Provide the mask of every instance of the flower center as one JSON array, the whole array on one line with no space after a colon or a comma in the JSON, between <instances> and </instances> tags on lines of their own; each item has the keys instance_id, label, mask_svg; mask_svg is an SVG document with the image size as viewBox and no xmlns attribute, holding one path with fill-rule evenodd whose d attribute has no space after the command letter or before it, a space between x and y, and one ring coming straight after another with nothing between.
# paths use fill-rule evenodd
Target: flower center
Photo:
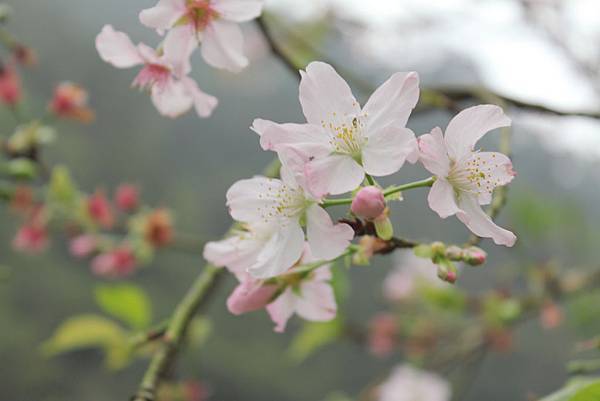
<instances>
[{"instance_id":1,"label":"flower center","mask_svg":"<svg viewBox=\"0 0 600 401\"><path fill-rule=\"evenodd\" d=\"M366 142L366 138L362 134L363 125L364 125L359 117L354 117L350 123L338 121L336 113L334 111L332 122L327 123L324 121L321 122L323 128L327 129L331 134L329 142L336 153L348 154L355 159L360 162L362 152L361 150Z\"/></svg>"},{"instance_id":2,"label":"flower center","mask_svg":"<svg viewBox=\"0 0 600 401\"><path fill-rule=\"evenodd\" d=\"M158 84L161 88L165 86L169 78L171 73L167 67L161 65L155 64L146 64L141 70L134 80L132 85L139 88L144 89L148 89Z\"/></svg>"},{"instance_id":3,"label":"flower center","mask_svg":"<svg viewBox=\"0 0 600 401\"><path fill-rule=\"evenodd\" d=\"M448 180L457 191L466 192L477 195L488 193L491 194L495 188L501 184L499 180L493 176L492 171L494 165L483 159L475 153L470 157L464 161L459 162L451 161L451 168L448 176Z\"/></svg>"},{"instance_id":4,"label":"flower center","mask_svg":"<svg viewBox=\"0 0 600 401\"><path fill-rule=\"evenodd\" d=\"M259 199L265 199L270 200L265 205L257 207L263 221L268 222L280 218L293 218L301 216L306 207L306 201L302 190L285 184L276 185L271 179L266 183L262 183L259 195Z\"/></svg>"},{"instance_id":5,"label":"flower center","mask_svg":"<svg viewBox=\"0 0 600 401\"><path fill-rule=\"evenodd\" d=\"M218 12L211 7L211 0L188 0L187 5L187 11L186 16L190 23L194 25L195 30L199 32L204 30L209 23L213 20L219 17Z\"/></svg>"}]
</instances>

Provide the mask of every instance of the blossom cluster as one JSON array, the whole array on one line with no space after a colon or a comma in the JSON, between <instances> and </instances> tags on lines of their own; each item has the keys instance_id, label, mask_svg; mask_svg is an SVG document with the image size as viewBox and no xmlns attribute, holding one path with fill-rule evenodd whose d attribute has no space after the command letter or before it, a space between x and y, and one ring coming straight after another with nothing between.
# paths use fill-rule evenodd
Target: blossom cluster
<instances>
[{"instance_id":1,"label":"blossom cluster","mask_svg":"<svg viewBox=\"0 0 600 401\"><path fill-rule=\"evenodd\" d=\"M213 67L238 73L249 64L243 50L243 35L238 23L252 20L262 13L262 0L160 0L154 7L141 11L138 18L142 24L153 29L164 38L156 49L142 43L135 45L125 33L117 31L110 25L105 25L96 39L96 48L101 58L106 62L118 68L128 68L141 65L141 69L131 85L149 91L153 103L161 115L174 118L185 113L193 107L200 117L209 117L218 103L216 98L202 91L194 79L189 76L192 70L190 59L195 50L199 48L204 61Z\"/></svg>"},{"instance_id":2,"label":"blossom cluster","mask_svg":"<svg viewBox=\"0 0 600 401\"><path fill-rule=\"evenodd\" d=\"M374 92L362 109L348 85L332 66L322 62L311 62L301 74L299 97L306 123L278 123L256 118L251 129L259 135L262 149L276 153L281 163L280 178L253 177L236 182L227 193L227 204L231 217L239 223L226 239L206 244L204 257L213 264L227 267L241 282L229 300L230 311L239 313L266 307L280 332L293 311L309 320L327 320L335 317L335 301L327 279L328 263L355 250L351 242L357 233L349 224L333 221L324 207L348 202L326 196L352 193L351 212L355 217L373 223L380 239L391 240L393 233L386 201L398 197L395 187L383 190L374 179L397 173L404 164L419 162L435 176L424 183L431 187L428 198L429 207L444 219L455 214L476 236L492 238L496 244L512 246L516 239L514 234L496 225L480 207L491 202L493 189L510 182L515 175L509 158L500 153L475 150L476 142L488 131L510 125L510 120L497 105L484 105L467 108L451 120L444 135L439 127L418 137L405 125L419 98L419 78L416 72L396 72ZM446 272L447 281L455 281L455 272ZM460 258L467 257L460 251Z\"/></svg>"}]
</instances>

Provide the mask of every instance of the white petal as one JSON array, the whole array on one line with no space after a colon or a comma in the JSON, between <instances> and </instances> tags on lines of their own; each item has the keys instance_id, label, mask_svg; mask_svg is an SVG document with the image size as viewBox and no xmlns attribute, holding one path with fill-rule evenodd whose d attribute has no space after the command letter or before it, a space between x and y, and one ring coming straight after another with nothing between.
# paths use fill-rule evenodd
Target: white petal
<instances>
[{"instance_id":1,"label":"white petal","mask_svg":"<svg viewBox=\"0 0 600 401\"><path fill-rule=\"evenodd\" d=\"M384 176L392 174L398 171L407 159L417 151L417 142L414 134L410 129L396 126L387 126L376 131L369 137L367 142L362 151L362 163L366 172L371 175L378 176Z\"/></svg>"},{"instance_id":2,"label":"white petal","mask_svg":"<svg viewBox=\"0 0 600 401\"><path fill-rule=\"evenodd\" d=\"M276 200L268 195L282 186L282 182L277 179L271 179L264 177L255 177L250 179L239 180L231 186L226 195L229 211L233 219L243 222L259 222L264 221L264 217L261 212L273 204ZM270 187L274 191L267 191Z\"/></svg>"},{"instance_id":3,"label":"white petal","mask_svg":"<svg viewBox=\"0 0 600 401\"><path fill-rule=\"evenodd\" d=\"M278 298L266 306L266 308L272 320L276 325L274 330L280 333L284 332L289 318L291 318L295 311L296 297L289 286Z\"/></svg>"},{"instance_id":4,"label":"white petal","mask_svg":"<svg viewBox=\"0 0 600 401\"><path fill-rule=\"evenodd\" d=\"M185 86L188 93L193 100L194 107L196 111L199 116L205 118L211 115L213 111L218 104L218 99L202 91L194 80L188 77L182 78L182 82Z\"/></svg>"},{"instance_id":5,"label":"white petal","mask_svg":"<svg viewBox=\"0 0 600 401\"><path fill-rule=\"evenodd\" d=\"M234 72L239 72L248 65L248 61L243 52L243 36L240 27L235 23L219 20L214 20L205 28L201 49L202 56L207 63L214 67L228 70Z\"/></svg>"},{"instance_id":6,"label":"white petal","mask_svg":"<svg viewBox=\"0 0 600 401\"><path fill-rule=\"evenodd\" d=\"M193 28L188 25L182 25L171 29L166 36L163 44L164 54L163 58L172 68L174 75L179 78L186 76L191 70L190 58L198 43Z\"/></svg>"},{"instance_id":7,"label":"white petal","mask_svg":"<svg viewBox=\"0 0 600 401\"><path fill-rule=\"evenodd\" d=\"M448 175L450 168L450 161L448 157L446 146L443 138L441 129L436 127L428 134L422 135L417 139L420 153L420 160L426 169L439 177L445 177Z\"/></svg>"},{"instance_id":8,"label":"white petal","mask_svg":"<svg viewBox=\"0 0 600 401\"><path fill-rule=\"evenodd\" d=\"M475 197L464 195L460 197L459 206L465 213L458 213L457 216L476 236L487 238L491 238L497 245L513 246L516 241L516 236L511 232L496 225L484 211L482 210Z\"/></svg>"},{"instance_id":9,"label":"white petal","mask_svg":"<svg viewBox=\"0 0 600 401\"><path fill-rule=\"evenodd\" d=\"M139 19L142 24L148 27L163 31L172 27L186 12L186 7L185 0L159 0L159 2L153 7L141 11L139 15Z\"/></svg>"},{"instance_id":10,"label":"white petal","mask_svg":"<svg viewBox=\"0 0 600 401\"><path fill-rule=\"evenodd\" d=\"M278 145L287 144L285 145L306 144L328 145L329 135L323 131L321 127L309 124L298 124L290 123L280 124L272 121L260 119L255 119L251 128L254 131L260 136L260 143L263 150L275 150Z\"/></svg>"},{"instance_id":11,"label":"white petal","mask_svg":"<svg viewBox=\"0 0 600 401\"><path fill-rule=\"evenodd\" d=\"M263 1L259 0L218 0L213 3L212 6L219 14L223 18L227 20L238 22L248 21L258 17L262 13Z\"/></svg>"},{"instance_id":12,"label":"white petal","mask_svg":"<svg viewBox=\"0 0 600 401\"><path fill-rule=\"evenodd\" d=\"M228 238L218 241L208 242L204 248L203 257L209 262L218 267L226 267L231 271L238 276L243 276L247 269L255 263L258 254L264 245L264 241L252 233L238 233Z\"/></svg>"},{"instance_id":13,"label":"white petal","mask_svg":"<svg viewBox=\"0 0 600 401\"><path fill-rule=\"evenodd\" d=\"M347 84L330 65L322 62L312 62L306 68L306 72L300 71L301 75L301 80L299 90L299 96L303 112L308 122L315 125L320 126L331 123L335 126L341 126L341 123L349 123L356 116L360 113L360 108L352 93L350 88Z\"/></svg>"},{"instance_id":14,"label":"white petal","mask_svg":"<svg viewBox=\"0 0 600 401\"><path fill-rule=\"evenodd\" d=\"M144 62L136 47L125 33L117 31L110 25L105 25L100 33L96 36L96 48L100 56L105 62L109 63L118 68L128 68L140 64Z\"/></svg>"},{"instance_id":15,"label":"white petal","mask_svg":"<svg viewBox=\"0 0 600 401\"><path fill-rule=\"evenodd\" d=\"M367 102L363 110L367 120L366 133L367 137L374 130L380 129L392 124L399 126L404 127L413 109L417 104L419 96L419 78L417 72L400 72L394 74L373 93Z\"/></svg>"},{"instance_id":16,"label":"white petal","mask_svg":"<svg viewBox=\"0 0 600 401\"><path fill-rule=\"evenodd\" d=\"M300 294L296 297L296 313L301 317L310 321L328 321L335 318L337 310L337 306L333 289L329 283L321 281L311 280L301 284Z\"/></svg>"},{"instance_id":17,"label":"white petal","mask_svg":"<svg viewBox=\"0 0 600 401\"><path fill-rule=\"evenodd\" d=\"M162 115L172 118L178 117L188 111L192 106L193 101L187 92L185 86L179 81L170 78L165 86L161 87L158 85L153 85L151 92L151 97L154 105Z\"/></svg>"},{"instance_id":18,"label":"white petal","mask_svg":"<svg viewBox=\"0 0 600 401\"><path fill-rule=\"evenodd\" d=\"M457 213L461 212L456 203L454 189L451 184L447 182L445 178L439 177L434 183L428 195L428 203L430 208L434 211L442 218L446 218Z\"/></svg>"},{"instance_id":19,"label":"white petal","mask_svg":"<svg viewBox=\"0 0 600 401\"><path fill-rule=\"evenodd\" d=\"M346 249L354 237L354 231L349 225L341 223L334 224L326 210L315 204L307 208L307 236L313 258L327 260L333 259L341 255Z\"/></svg>"},{"instance_id":20,"label":"white petal","mask_svg":"<svg viewBox=\"0 0 600 401\"><path fill-rule=\"evenodd\" d=\"M257 262L247 270L254 277L260 279L265 279L279 275L290 269L299 259L302 253L304 246L304 232L297 221L289 221L288 223L280 227L272 236L257 256Z\"/></svg>"},{"instance_id":21,"label":"white petal","mask_svg":"<svg viewBox=\"0 0 600 401\"><path fill-rule=\"evenodd\" d=\"M328 156L310 161L305 165L306 184L308 190L315 198L319 199L328 194L340 194L354 190L360 185L364 178L364 170L356 161L349 156L332 154Z\"/></svg>"},{"instance_id":22,"label":"white petal","mask_svg":"<svg viewBox=\"0 0 600 401\"><path fill-rule=\"evenodd\" d=\"M451 120L446 130L445 139L450 157L458 161L472 151L477 141L488 132L496 128L510 126L511 120L507 117L499 106L493 105L482 105L469 108L462 111Z\"/></svg>"}]
</instances>

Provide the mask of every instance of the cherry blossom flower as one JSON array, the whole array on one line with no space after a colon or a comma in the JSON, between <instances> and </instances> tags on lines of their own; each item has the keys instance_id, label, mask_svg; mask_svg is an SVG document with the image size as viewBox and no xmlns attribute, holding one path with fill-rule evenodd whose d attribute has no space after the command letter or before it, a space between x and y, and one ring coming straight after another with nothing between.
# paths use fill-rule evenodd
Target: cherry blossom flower
<instances>
[{"instance_id":1,"label":"cherry blossom flower","mask_svg":"<svg viewBox=\"0 0 600 401\"><path fill-rule=\"evenodd\" d=\"M127 246L119 246L119 247L97 256L92 260L92 269L93 273L100 276L115 277L113 278L128 276L134 272L136 265L136 259L131 249Z\"/></svg>"},{"instance_id":2,"label":"cherry blossom flower","mask_svg":"<svg viewBox=\"0 0 600 401\"><path fill-rule=\"evenodd\" d=\"M18 231L12 243L14 249L23 252L34 254L43 252L48 247L48 234L45 225L34 220L22 226Z\"/></svg>"},{"instance_id":3,"label":"cherry blossom flower","mask_svg":"<svg viewBox=\"0 0 600 401\"><path fill-rule=\"evenodd\" d=\"M497 105L482 105L469 108L461 112L451 120L444 135L439 127L432 130L430 134L426 134L419 137L420 158L424 166L437 177L429 193L428 199L429 207L443 218L455 215L475 234L481 237L492 238L495 243L507 246L513 246L517 238L513 233L496 225L479 206L489 204L492 198L492 192L496 187L508 184L515 176L510 159L502 153L474 151L475 143L487 132L497 128L509 126L512 122Z\"/></svg>"},{"instance_id":4,"label":"cherry blossom flower","mask_svg":"<svg viewBox=\"0 0 600 401\"><path fill-rule=\"evenodd\" d=\"M387 313L379 313L369 322L369 327L368 344L370 352L379 357L384 357L390 355L393 351L397 343L398 326L394 315Z\"/></svg>"},{"instance_id":5,"label":"cherry blossom flower","mask_svg":"<svg viewBox=\"0 0 600 401\"><path fill-rule=\"evenodd\" d=\"M252 280L244 280L234 290L227 300L227 305L228 309L232 314L237 315L261 309L265 307L275 296L278 290L278 286L273 284L264 284L260 281Z\"/></svg>"},{"instance_id":6,"label":"cherry blossom flower","mask_svg":"<svg viewBox=\"0 0 600 401\"><path fill-rule=\"evenodd\" d=\"M389 273L384 282L383 292L386 298L391 301L401 301L412 296L419 288L426 287L444 287L448 285L437 277L437 266L431 260L418 257L411 251L400 251L394 256L395 260L395 268Z\"/></svg>"},{"instance_id":7,"label":"cherry blossom flower","mask_svg":"<svg viewBox=\"0 0 600 401\"><path fill-rule=\"evenodd\" d=\"M69 246L69 250L71 255L75 257L80 258L86 257L90 255L97 250L98 246L98 242L95 236L90 234L81 234L71 240Z\"/></svg>"},{"instance_id":8,"label":"cherry blossom flower","mask_svg":"<svg viewBox=\"0 0 600 401\"><path fill-rule=\"evenodd\" d=\"M451 397L451 388L447 381L435 373L428 372L417 369L406 364L395 367L390 376L380 387L378 401L412 401L416 400L439 401L450 401Z\"/></svg>"},{"instance_id":9,"label":"cherry blossom flower","mask_svg":"<svg viewBox=\"0 0 600 401\"><path fill-rule=\"evenodd\" d=\"M330 265L325 265L310 272L308 276L299 280L295 279L294 273L295 269L291 269L288 273L292 278L291 282L277 298L266 306L267 311L273 321L276 325L274 330L277 332L284 332L288 320L295 314L306 320L321 322L331 320L335 318L337 311L337 306L333 289L330 283L332 277L330 269ZM304 264L316 261L306 246L303 257L299 264Z\"/></svg>"},{"instance_id":10,"label":"cherry blossom flower","mask_svg":"<svg viewBox=\"0 0 600 401\"><path fill-rule=\"evenodd\" d=\"M172 241L174 236L173 229L173 223L170 211L166 209L156 209L149 214L146 218L144 232L144 236L147 242L156 247L166 246Z\"/></svg>"},{"instance_id":11,"label":"cherry blossom flower","mask_svg":"<svg viewBox=\"0 0 600 401\"><path fill-rule=\"evenodd\" d=\"M92 195L87 198L85 206L86 208L87 214L93 222L104 228L111 228L115 221L114 215L110 204L103 191L98 190Z\"/></svg>"},{"instance_id":12,"label":"cherry blossom flower","mask_svg":"<svg viewBox=\"0 0 600 401\"><path fill-rule=\"evenodd\" d=\"M135 185L127 184L121 184L117 189L114 197L114 201L117 207L121 210L126 212L130 212L136 209L139 205L139 189Z\"/></svg>"},{"instance_id":13,"label":"cherry blossom flower","mask_svg":"<svg viewBox=\"0 0 600 401\"><path fill-rule=\"evenodd\" d=\"M59 117L77 120L83 122L90 122L94 117L94 113L88 106L88 92L80 86L70 82L62 82L55 88L53 97L49 105L49 110L55 115Z\"/></svg>"},{"instance_id":14,"label":"cherry blossom flower","mask_svg":"<svg viewBox=\"0 0 600 401\"><path fill-rule=\"evenodd\" d=\"M22 99L22 90L20 78L13 64L6 64L1 66L0 67L0 102L10 106L15 106Z\"/></svg>"},{"instance_id":15,"label":"cherry blossom flower","mask_svg":"<svg viewBox=\"0 0 600 401\"><path fill-rule=\"evenodd\" d=\"M227 192L227 203L231 215L235 220L245 223L260 223L273 228L271 234L258 255L255 263L247 271L256 278L266 278L276 276L289 268L300 258L303 250L305 238L301 222L306 220L307 239L314 257L321 260L329 260L340 256L345 250L354 236L354 230L347 224L334 224L327 212L319 205L317 200L303 190L285 168L282 168L282 180L259 177L237 181Z\"/></svg>"},{"instance_id":16,"label":"cherry blossom flower","mask_svg":"<svg viewBox=\"0 0 600 401\"><path fill-rule=\"evenodd\" d=\"M419 78L415 72L404 73L400 72L393 75L375 91L362 109L354 97L349 86L330 65L322 62L312 62L302 71L299 92L300 103L308 124L280 124L260 119L254 121L252 129L261 136L260 142L263 149L277 151L282 163L305 177L304 187L317 198L328 194L339 194L356 189L365 177L365 173L375 176L386 176L397 172L407 160L414 163L419 158L415 134L405 126L411 112L419 98Z\"/></svg>"},{"instance_id":17,"label":"cherry blossom flower","mask_svg":"<svg viewBox=\"0 0 600 401\"><path fill-rule=\"evenodd\" d=\"M261 14L263 2L258 0L160 0L155 7L144 10L140 13L140 21L145 25L155 29L160 33L168 30L164 43L165 52L173 53L180 59L189 58L189 48L195 48L201 41L201 52L205 61L214 67L237 72L248 65L248 60L243 53L243 34L237 23L252 20Z\"/></svg>"},{"instance_id":18,"label":"cherry blossom flower","mask_svg":"<svg viewBox=\"0 0 600 401\"><path fill-rule=\"evenodd\" d=\"M162 115L174 118L186 112L193 106L200 117L207 117L212 113L218 102L216 98L201 91L195 81L186 75L192 70L188 59L184 60L172 47L166 48L162 51L157 51L142 43L135 46L125 33L115 31L112 26L106 24L96 39L96 48L102 59L118 68L128 68L140 65L144 66L131 85L150 90L152 102ZM189 53L192 49L185 49L183 51Z\"/></svg>"}]
</instances>

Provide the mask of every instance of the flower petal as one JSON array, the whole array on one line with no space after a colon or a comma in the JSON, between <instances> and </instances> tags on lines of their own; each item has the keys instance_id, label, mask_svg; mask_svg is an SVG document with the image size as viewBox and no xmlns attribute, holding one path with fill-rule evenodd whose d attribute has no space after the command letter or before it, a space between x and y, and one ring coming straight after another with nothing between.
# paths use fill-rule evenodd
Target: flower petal
<instances>
[{"instance_id":1,"label":"flower petal","mask_svg":"<svg viewBox=\"0 0 600 401\"><path fill-rule=\"evenodd\" d=\"M477 141L486 133L494 129L511 125L511 120L507 117L499 106L493 105L481 105L465 109L455 116L450 122L446 130L445 137L446 144L448 148L448 154L455 160L459 160L472 151Z\"/></svg>"},{"instance_id":2,"label":"flower petal","mask_svg":"<svg viewBox=\"0 0 600 401\"><path fill-rule=\"evenodd\" d=\"M301 317L310 321L328 321L335 318L337 311L337 306L333 290L330 283L322 281L311 280L301 284L300 293L296 300L296 313Z\"/></svg>"},{"instance_id":3,"label":"flower petal","mask_svg":"<svg viewBox=\"0 0 600 401\"><path fill-rule=\"evenodd\" d=\"M418 137L418 143L420 154L420 160L421 162L427 170L439 177L445 177L448 175L450 168L450 162L441 129L437 127L432 130L430 134L425 134Z\"/></svg>"},{"instance_id":4,"label":"flower petal","mask_svg":"<svg viewBox=\"0 0 600 401\"><path fill-rule=\"evenodd\" d=\"M172 68L173 74L180 79L190 73L191 69L190 58L198 43L193 28L188 25L182 25L171 29L166 36L163 44L164 54L163 58Z\"/></svg>"},{"instance_id":5,"label":"flower petal","mask_svg":"<svg viewBox=\"0 0 600 401\"><path fill-rule=\"evenodd\" d=\"M457 213L461 212L456 202L455 197L454 188L445 178L439 177L434 183L428 195L428 203L430 208L434 211L442 218L446 218Z\"/></svg>"},{"instance_id":6,"label":"flower petal","mask_svg":"<svg viewBox=\"0 0 600 401\"><path fill-rule=\"evenodd\" d=\"M261 15L263 5L263 1L257 0L220 0L213 3L212 6L219 14L224 19L237 22L242 22L251 20Z\"/></svg>"},{"instance_id":7,"label":"flower petal","mask_svg":"<svg viewBox=\"0 0 600 401\"><path fill-rule=\"evenodd\" d=\"M170 78L164 86L156 85L153 86L151 92L151 96L153 103L162 116L163 115L171 118L175 118L187 112L191 107L193 102L192 99L187 92L185 86L180 81Z\"/></svg>"},{"instance_id":8,"label":"flower petal","mask_svg":"<svg viewBox=\"0 0 600 401\"><path fill-rule=\"evenodd\" d=\"M366 172L371 175L378 176L384 176L392 174L398 171L407 159L417 151L417 142L414 134L410 129L397 126L389 126L379 129L369 137L367 142L362 151L362 163Z\"/></svg>"},{"instance_id":9,"label":"flower petal","mask_svg":"<svg viewBox=\"0 0 600 401\"><path fill-rule=\"evenodd\" d=\"M136 47L125 33L117 31L110 25L105 25L97 36L95 42L97 50L102 60L118 68L127 68L144 63Z\"/></svg>"},{"instance_id":10,"label":"flower petal","mask_svg":"<svg viewBox=\"0 0 600 401\"><path fill-rule=\"evenodd\" d=\"M308 122L315 125L319 126L332 124L337 127L344 123L351 123L351 120L360 113L360 108L352 93L350 88L340 75L328 64L321 62L312 62L306 67L306 71L300 71L301 79L299 90L299 97L303 112Z\"/></svg>"},{"instance_id":11,"label":"flower petal","mask_svg":"<svg viewBox=\"0 0 600 401\"><path fill-rule=\"evenodd\" d=\"M353 159L347 155L337 155L333 154L325 157L318 158L308 162L305 166L305 172L307 187L308 191L318 200L327 194L341 194L355 189L360 185L364 178L364 169Z\"/></svg>"},{"instance_id":12,"label":"flower petal","mask_svg":"<svg viewBox=\"0 0 600 401\"><path fill-rule=\"evenodd\" d=\"M334 224L329 215L325 210L316 204L312 204L307 210L307 236L312 256L318 260L328 260L333 259L341 255L346 249L354 237L354 231L349 225L341 223Z\"/></svg>"},{"instance_id":13,"label":"flower petal","mask_svg":"<svg viewBox=\"0 0 600 401\"><path fill-rule=\"evenodd\" d=\"M276 190L283 185L282 181L275 179L271 179L264 177L255 177L253 178L240 180L233 184L227 192L226 196L230 214L234 220L245 222L259 222L264 220L261 211L273 204L277 200L268 196L268 193L279 192ZM268 187L274 191L267 191Z\"/></svg>"},{"instance_id":14,"label":"flower petal","mask_svg":"<svg viewBox=\"0 0 600 401\"><path fill-rule=\"evenodd\" d=\"M194 80L188 77L183 77L182 82L186 88L187 93L190 95L193 100L194 107L198 116L205 118L210 116L218 104L218 100L217 98L202 91Z\"/></svg>"},{"instance_id":15,"label":"flower petal","mask_svg":"<svg viewBox=\"0 0 600 401\"><path fill-rule=\"evenodd\" d=\"M159 0L159 2L153 7L141 11L139 15L139 19L142 24L148 27L162 31L169 29L185 14L186 10L185 0Z\"/></svg>"},{"instance_id":16,"label":"flower petal","mask_svg":"<svg viewBox=\"0 0 600 401\"><path fill-rule=\"evenodd\" d=\"M288 287L278 298L265 307L272 320L276 325L274 331L280 333L284 332L289 318L294 314L296 298L291 288Z\"/></svg>"},{"instance_id":17,"label":"flower petal","mask_svg":"<svg viewBox=\"0 0 600 401\"><path fill-rule=\"evenodd\" d=\"M208 64L214 67L228 70L234 72L239 72L248 65L248 61L243 52L243 36L240 27L234 23L221 20L214 20L205 29L201 48L201 52L204 59Z\"/></svg>"},{"instance_id":18,"label":"flower petal","mask_svg":"<svg viewBox=\"0 0 600 401\"><path fill-rule=\"evenodd\" d=\"M271 237L258 255L256 263L247 270L255 278L264 279L274 277L283 273L291 268L301 257L304 246L304 233L300 225L297 221L289 221L288 223L281 226Z\"/></svg>"},{"instance_id":19,"label":"flower petal","mask_svg":"<svg viewBox=\"0 0 600 401\"><path fill-rule=\"evenodd\" d=\"M404 127L413 109L417 104L419 96L419 78L417 72L399 72L394 74L375 91L371 96L363 109L363 114L367 117L366 135L375 130L381 129L391 124L397 126Z\"/></svg>"},{"instance_id":20,"label":"flower petal","mask_svg":"<svg viewBox=\"0 0 600 401\"><path fill-rule=\"evenodd\" d=\"M257 256L262 249L265 242L262 237L252 232L239 232L228 238L218 241L209 242L204 246L203 256L207 261L218 267L226 267L239 278L246 274L246 270L256 262Z\"/></svg>"},{"instance_id":21,"label":"flower petal","mask_svg":"<svg viewBox=\"0 0 600 401\"><path fill-rule=\"evenodd\" d=\"M272 121L261 119L255 119L251 128L255 132L260 136L260 144L263 150L275 150L278 145L312 144L321 145L327 145L329 137L327 133L323 132L322 127L309 124L298 124L290 123L280 124Z\"/></svg>"},{"instance_id":22,"label":"flower petal","mask_svg":"<svg viewBox=\"0 0 600 401\"><path fill-rule=\"evenodd\" d=\"M475 197L463 194L459 202L459 206L465 213L458 213L457 216L476 236L487 238L491 238L497 245L513 246L516 241L516 236L511 232L496 225L484 211L482 210Z\"/></svg>"}]
</instances>

